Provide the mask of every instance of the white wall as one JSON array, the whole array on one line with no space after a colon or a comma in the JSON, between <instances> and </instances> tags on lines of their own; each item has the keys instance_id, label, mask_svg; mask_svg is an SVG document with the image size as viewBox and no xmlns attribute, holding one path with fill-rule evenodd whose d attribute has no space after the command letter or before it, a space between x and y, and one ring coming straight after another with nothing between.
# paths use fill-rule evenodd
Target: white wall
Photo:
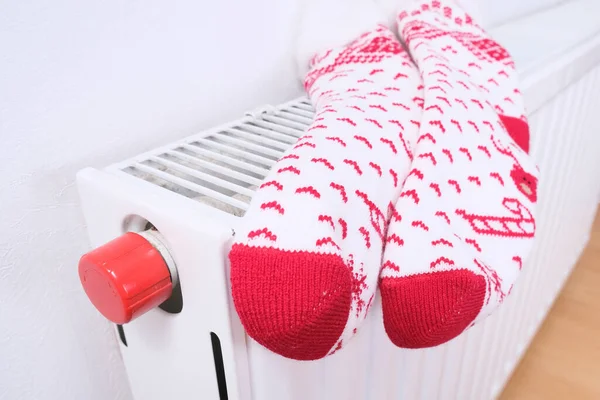
<instances>
[{"instance_id":1,"label":"white wall","mask_svg":"<svg viewBox=\"0 0 600 400\"><path fill-rule=\"evenodd\" d=\"M285 101L299 93L289 48L296 0L217 1L107 0L100 2L61 0L46 2L39 0L0 1L0 400L53 399L125 400L131 398L111 328L87 302L79 284L76 271L77 258L89 248L73 181L75 172L86 165L99 167L227 120L261 103ZM558 0L488 0L479 4L486 18L496 24Z\"/></svg>"},{"instance_id":2,"label":"white wall","mask_svg":"<svg viewBox=\"0 0 600 400\"><path fill-rule=\"evenodd\" d=\"M553 7L558 4L567 2L571 0L484 0L483 2L485 25L489 27L496 26L511 22L513 20L527 16L539 11ZM478 2L481 0L461 0L469 2Z\"/></svg>"},{"instance_id":3,"label":"white wall","mask_svg":"<svg viewBox=\"0 0 600 400\"><path fill-rule=\"evenodd\" d=\"M235 117L261 103L285 101L299 93L288 46L293 0L214 1L113 0L99 1L56 0L49 2L38 0L0 1L0 399L117 400L131 398L112 330L87 301L79 285L76 266L79 256L89 248L73 179L77 170L87 165L100 167Z\"/></svg>"}]
</instances>

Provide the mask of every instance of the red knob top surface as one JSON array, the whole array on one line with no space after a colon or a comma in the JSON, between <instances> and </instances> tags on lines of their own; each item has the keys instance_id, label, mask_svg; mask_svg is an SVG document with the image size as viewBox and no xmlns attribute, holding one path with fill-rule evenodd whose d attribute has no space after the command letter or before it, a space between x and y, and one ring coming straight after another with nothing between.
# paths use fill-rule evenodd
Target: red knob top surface
<instances>
[{"instance_id":1,"label":"red knob top surface","mask_svg":"<svg viewBox=\"0 0 600 400\"><path fill-rule=\"evenodd\" d=\"M120 324L126 323L159 305L170 297L172 290L172 283L169 269L160 252L142 236L131 231L82 256L79 263L79 276L85 292L95 307L108 319L115 323Z\"/></svg>"}]
</instances>

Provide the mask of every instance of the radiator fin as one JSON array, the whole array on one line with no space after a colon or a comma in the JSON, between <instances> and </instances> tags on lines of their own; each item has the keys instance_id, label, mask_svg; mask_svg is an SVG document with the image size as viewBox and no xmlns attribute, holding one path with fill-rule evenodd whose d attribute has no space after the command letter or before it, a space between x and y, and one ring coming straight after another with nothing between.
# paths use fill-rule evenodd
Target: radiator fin
<instances>
[{"instance_id":1,"label":"radiator fin","mask_svg":"<svg viewBox=\"0 0 600 400\"><path fill-rule=\"evenodd\" d=\"M284 153L289 148L297 142L314 118L314 109L307 99L303 98L275 108L271 108L257 113L249 113L245 118L214 130L201 133L180 141L167 148L162 148L135 158L134 162L118 165L117 170L238 217L243 216L249 205L254 192L267 175L270 169Z\"/></svg>"}]
</instances>

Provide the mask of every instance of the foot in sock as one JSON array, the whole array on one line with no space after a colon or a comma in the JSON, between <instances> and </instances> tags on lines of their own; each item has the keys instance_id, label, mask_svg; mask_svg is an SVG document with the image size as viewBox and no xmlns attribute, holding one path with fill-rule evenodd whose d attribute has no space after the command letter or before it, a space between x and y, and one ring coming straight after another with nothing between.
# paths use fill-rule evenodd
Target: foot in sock
<instances>
[{"instance_id":1,"label":"foot in sock","mask_svg":"<svg viewBox=\"0 0 600 400\"><path fill-rule=\"evenodd\" d=\"M325 44L327 35L317 29L333 29L338 35L343 29L336 27L337 20L345 23L354 33L341 42L309 51L310 45L299 46L301 52L311 57L305 87L316 109L315 120L295 146L278 161L256 193L239 229L230 253L232 294L236 310L249 336L270 350L288 358L303 360L319 359L338 350L354 335L365 317L376 290L387 227L412 158L410 149L416 138L422 92L418 71L393 34L374 20L365 27L365 12L359 10L354 21L348 14L348 9L365 1L313 1L308 11L319 14L306 15L314 43Z\"/></svg>"},{"instance_id":2,"label":"foot in sock","mask_svg":"<svg viewBox=\"0 0 600 400\"><path fill-rule=\"evenodd\" d=\"M389 227L380 284L385 329L391 340L399 347L410 348L430 347L445 343L488 315L499 305L510 291L531 248L535 230L534 208L537 198L537 168L528 155L528 128L512 62L505 49L491 39L459 8L449 3L416 1L410 9L399 14L398 28L420 70L424 86L424 109L419 136L414 150L415 158L396 207L400 215Z\"/></svg>"}]
</instances>

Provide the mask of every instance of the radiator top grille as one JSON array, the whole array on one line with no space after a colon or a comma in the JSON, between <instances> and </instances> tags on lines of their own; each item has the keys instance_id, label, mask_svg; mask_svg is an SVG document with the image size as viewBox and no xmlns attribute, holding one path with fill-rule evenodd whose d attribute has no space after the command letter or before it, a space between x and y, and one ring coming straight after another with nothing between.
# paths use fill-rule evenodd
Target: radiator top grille
<instances>
[{"instance_id":1,"label":"radiator top grille","mask_svg":"<svg viewBox=\"0 0 600 400\"><path fill-rule=\"evenodd\" d=\"M314 118L314 110L309 100L302 98L276 107L265 107L254 112L246 114L246 117L215 129L200 133L175 143L141 155L125 162L116 165L112 168L241 218L249 205L254 192L280 157L301 137Z\"/></svg>"}]
</instances>

